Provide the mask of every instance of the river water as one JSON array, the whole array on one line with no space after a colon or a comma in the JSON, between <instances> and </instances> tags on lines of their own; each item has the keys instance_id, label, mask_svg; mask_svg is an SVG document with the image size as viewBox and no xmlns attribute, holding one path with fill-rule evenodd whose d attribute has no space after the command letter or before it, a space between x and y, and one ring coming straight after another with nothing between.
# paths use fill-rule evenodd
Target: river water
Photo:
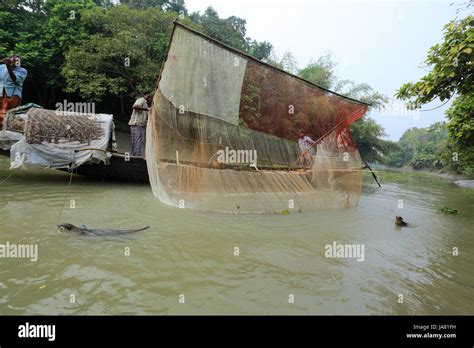
<instances>
[{"instance_id":1,"label":"river water","mask_svg":"<svg viewBox=\"0 0 474 348\"><path fill-rule=\"evenodd\" d=\"M474 196L448 181L426 177L391 178L382 176L383 188L377 189L368 176L358 207L353 209L282 215L231 215L198 212L165 206L155 199L148 185L102 183L75 175L68 190L69 174L56 171L35 169L18 171L0 186L0 244L38 244L38 260L11 258L0 259L0 314L351 314L474 314ZM150 229L132 236L116 237L77 236L55 228L57 221L102 228L135 228L150 225ZM364 245L364 260L325 257L325 245L340 244ZM9 175L7 158L0 156L0 182ZM397 214L416 226L412 228L398 228L393 222ZM458 215L445 215L437 209L442 206L459 209ZM70 199L74 199L75 207L70 208ZM403 200L403 208L399 208L399 200ZM61 213L67 191L66 205Z\"/></svg>"}]
</instances>

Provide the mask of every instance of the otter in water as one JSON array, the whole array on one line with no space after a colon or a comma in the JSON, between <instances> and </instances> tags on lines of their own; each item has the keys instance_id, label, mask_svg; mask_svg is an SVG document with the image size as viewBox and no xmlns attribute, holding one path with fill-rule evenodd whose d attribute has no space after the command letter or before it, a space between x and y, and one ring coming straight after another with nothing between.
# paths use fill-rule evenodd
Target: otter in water
<instances>
[{"instance_id":1,"label":"otter in water","mask_svg":"<svg viewBox=\"0 0 474 348\"><path fill-rule=\"evenodd\" d=\"M90 229L83 227L78 227L72 224L68 223L63 223L56 226L62 229L73 232L79 234L83 235L85 234L90 235L103 236L118 235L132 233L142 231L147 229L151 226L146 226L142 228L138 229L123 230L105 229Z\"/></svg>"},{"instance_id":2,"label":"otter in water","mask_svg":"<svg viewBox=\"0 0 474 348\"><path fill-rule=\"evenodd\" d=\"M404 220L403 222L403 218L400 216L396 216L395 223L398 226L407 227L408 225Z\"/></svg>"}]
</instances>

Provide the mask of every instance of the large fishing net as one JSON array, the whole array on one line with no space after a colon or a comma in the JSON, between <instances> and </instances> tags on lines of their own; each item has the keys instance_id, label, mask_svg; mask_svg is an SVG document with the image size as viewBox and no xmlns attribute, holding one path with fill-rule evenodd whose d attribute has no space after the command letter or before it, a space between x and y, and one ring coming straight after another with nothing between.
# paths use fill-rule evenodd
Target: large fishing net
<instances>
[{"instance_id":1,"label":"large fishing net","mask_svg":"<svg viewBox=\"0 0 474 348\"><path fill-rule=\"evenodd\" d=\"M174 27L167 58L161 74L152 112L147 128L146 158L151 185L154 193L162 202L182 208L224 212L285 212L352 207L357 205L361 189L363 164L348 128L350 124L360 118L367 110L367 105L326 90L228 47L176 22ZM301 129L317 143L310 149L299 148L298 139Z\"/></svg>"}]
</instances>

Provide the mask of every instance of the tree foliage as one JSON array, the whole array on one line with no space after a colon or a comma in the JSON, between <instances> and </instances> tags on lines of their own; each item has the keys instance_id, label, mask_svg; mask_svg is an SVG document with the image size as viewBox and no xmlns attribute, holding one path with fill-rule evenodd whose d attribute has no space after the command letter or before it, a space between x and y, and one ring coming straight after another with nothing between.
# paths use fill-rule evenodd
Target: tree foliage
<instances>
[{"instance_id":1,"label":"tree foliage","mask_svg":"<svg viewBox=\"0 0 474 348\"><path fill-rule=\"evenodd\" d=\"M463 19L451 21L444 26L443 42L435 45L429 49L425 64L430 71L418 81L404 84L396 93L396 97L405 101L410 105L422 105L438 98L442 101L448 100L456 95L455 99L446 114L449 121L447 125L450 140L447 145L450 150L459 154L459 160L454 166L458 171L470 175L474 175L474 64L474 18L470 15Z\"/></svg>"},{"instance_id":2,"label":"tree foliage","mask_svg":"<svg viewBox=\"0 0 474 348\"><path fill-rule=\"evenodd\" d=\"M386 162L386 156L395 149L397 148L394 143L383 139L385 135L384 128L381 126L372 118L365 116L355 122L350 126L350 130L357 144L360 154L366 161L384 163Z\"/></svg>"},{"instance_id":3,"label":"tree foliage","mask_svg":"<svg viewBox=\"0 0 474 348\"><path fill-rule=\"evenodd\" d=\"M24 97L47 107L53 105L56 99L64 95L62 91L65 85L60 75L61 69L64 62L64 53L87 36L84 27L79 19L82 11L96 6L92 0L77 1L50 0L46 1L16 1L14 5L7 6L0 10L0 17L4 25L0 31L0 55L5 56L14 52L22 57L22 65L28 69L29 76L25 83L25 92Z\"/></svg>"},{"instance_id":4,"label":"tree foliage","mask_svg":"<svg viewBox=\"0 0 474 348\"><path fill-rule=\"evenodd\" d=\"M201 30L207 35L221 42L239 50L250 54L261 60L265 60L269 57L273 47L268 41L259 42L246 36L246 20L235 16L231 16L227 18L220 18L217 12L212 7L208 7L202 16L198 13L193 13L189 16L190 20L197 24Z\"/></svg>"},{"instance_id":5,"label":"tree foliage","mask_svg":"<svg viewBox=\"0 0 474 348\"><path fill-rule=\"evenodd\" d=\"M419 169L438 170L446 167L450 164L449 153L447 150L448 134L446 123L442 122L438 122L426 128L411 128L404 132L398 143L398 149L390 154L387 164L397 167L410 166L415 169Z\"/></svg>"},{"instance_id":6,"label":"tree foliage","mask_svg":"<svg viewBox=\"0 0 474 348\"><path fill-rule=\"evenodd\" d=\"M130 8L126 6L116 6L107 10L97 7L84 13L81 19L87 28L93 28L97 33L90 35L78 45L71 48L66 54L66 62L62 71L62 76L66 79L68 92L76 92L85 100L102 101L105 96L137 96L141 91L153 89L166 49L168 39L175 13L162 11L159 7L149 8L145 11ZM140 26L133 25L140 22Z\"/></svg>"},{"instance_id":7,"label":"tree foliage","mask_svg":"<svg viewBox=\"0 0 474 348\"><path fill-rule=\"evenodd\" d=\"M448 146L450 153L458 153L458 160L452 163L453 168L457 171L474 178L474 94L470 93L469 95L461 95L456 98L446 112L446 115L449 121L447 127L450 137Z\"/></svg>"},{"instance_id":8,"label":"tree foliage","mask_svg":"<svg viewBox=\"0 0 474 348\"><path fill-rule=\"evenodd\" d=\"M123 0L119 2L106 0L6 0L0 4L0 56L5 57L15 52L22 57L22 63L29 71L24 90L23 99L51 108L62 99L99 102L98 109L102 112L109 112L124 118L128 117L129 107L138 93L144 90L153 90L166 52L172 21L179 16L180 21L233 47L254 55L259 59L267 59L273 47L267 41L259 42L246 36L245 20L237 17L220 18L215 10L209 8L204 14L194 13L189 16L183 0Z\"/></svg>"},{"instance_id":9,"label":"tree foliage","mask_svg":"<svg viewBox=\"0 0 474 348\"><path fill-rule=\"evenodd\" d=\"M396 97L400 99L405 100L412 104L425 104L437 98L443 101L449 99L456 93L460 95L467 95L473 93L474 79L474 56L473 52L474 48L474 20L472 16L468 16L464 20L452 21L445 25L443 37L444 41L440 44L436 44L428 50L428 55L424 63L426 68L431 70L417 82L410 82L403 85L396 93Z\"/></svg>"},{"instance_id":10,"label":"tree foliage","mask_svg":"<svg viewBox=\"0 0 474 348\"><path fill-rule=\"evenodd\" d=\"M335 87L337 80L334 71L336 65L332 56L331 53L327 53L327 54L319 58L315 61L311 61L307 66L299 71L299 76L324 88L329 89Z\"/></svg>"}]
</instances>

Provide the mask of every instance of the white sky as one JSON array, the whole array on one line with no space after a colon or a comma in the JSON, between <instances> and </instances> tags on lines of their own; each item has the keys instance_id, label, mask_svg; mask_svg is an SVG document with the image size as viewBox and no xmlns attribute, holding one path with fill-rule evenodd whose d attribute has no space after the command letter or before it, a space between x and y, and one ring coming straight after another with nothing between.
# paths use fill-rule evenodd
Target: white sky
<instances>
[{"instance_id":1,"label":"white sky","mask_svg":"<svg viewBox=\"0 0 474 348\"><path fill-rule=\"evenodd\" d=\"M444 24L456 17L456 6L449 6L454 0L433 0L429 1L415 0L382 1L368 0L320 0L184 0L189 12L197 11L204 12L207 7L212 6L223 19L233 15L246 19L247 36L260 41L268 41L272 43L276 52L280 55L287 50L293 53L300 67L304 67L312 58L316 59L330 50L338 63L336 71L339 78L368 83L376 90L392 98L396 89L406 82L415 81L426 73L419 65L426 57L428 48L442 40L442 31ZM413 115L404 115L397 112L382 114L378 111L372 111L371 116L384 127L389 139L398 140L405 130L412 127L425 127L437 121L444 120L444 111L449 104L438 109ZM438 100L422 107L428 109L438 106L442 103Z\"/></svg>"}]
</instances>

